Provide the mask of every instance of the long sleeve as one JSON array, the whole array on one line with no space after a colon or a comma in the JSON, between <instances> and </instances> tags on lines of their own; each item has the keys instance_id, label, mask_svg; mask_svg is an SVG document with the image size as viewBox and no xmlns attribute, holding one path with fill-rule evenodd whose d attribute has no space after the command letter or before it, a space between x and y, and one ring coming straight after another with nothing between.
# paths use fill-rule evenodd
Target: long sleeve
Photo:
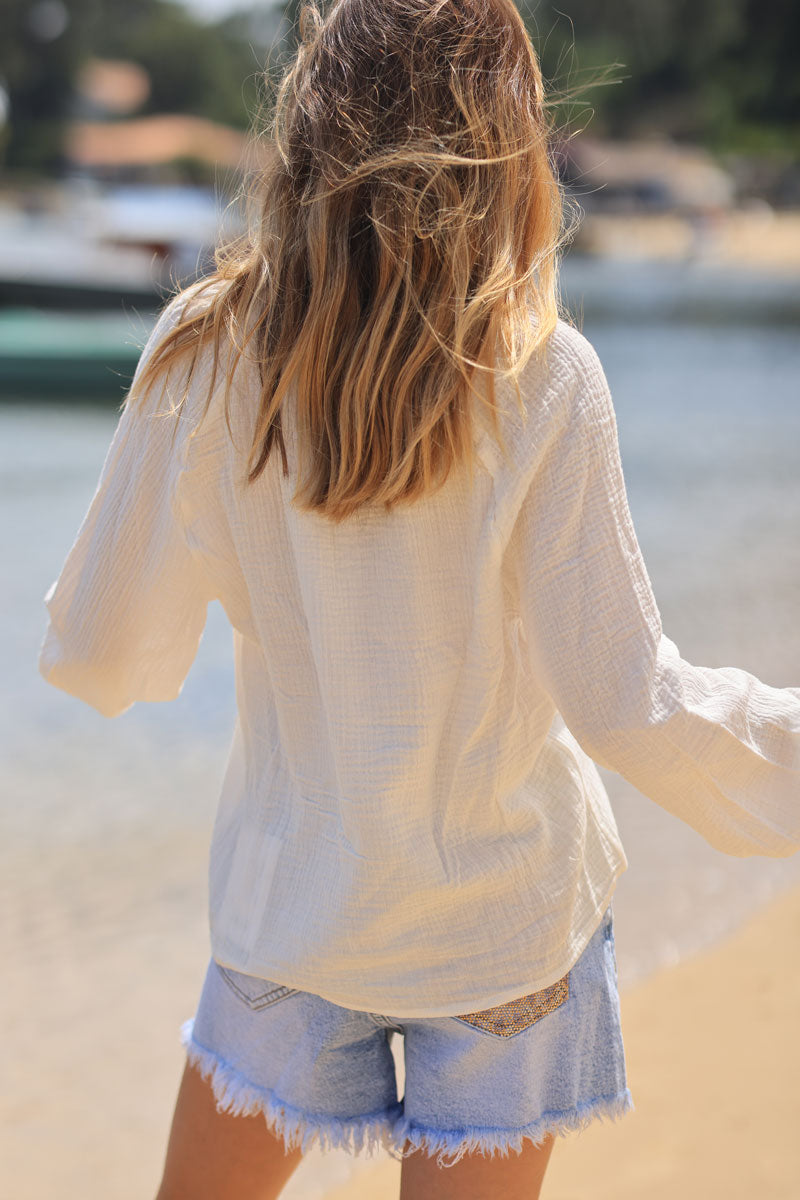
<instances>
[{"instance_id":1,"label":"long sleeve","mask_svg":"<svg viewBox=\"0 0 800 1200\"><path fill-rule=\"evenodd\" d=\"M80 698L108 717L119 715L138 700L168 700L177 696L196 654L205 623L210 596L199 564L187 541L180 514L179 488L188 448L184 419L169 415L170 403L161 386L153 386L140 405L124 405L91 503L59 575L43 597L50 617L39 655L39 670L46 681ZM176 313L175 301L160 318L139 360L137 376Z\"/></svg>"},{"instance_id":2,"label":"long sleeve","mask_svg":"<svg viewBox=\"0 0 800 1200\"><path fill-rule=\"evenodd\" d=\"M696 667L682 658L676 645L666 637L629 513L611 395L600 361L590 343L576 334L576 378L565 403L556 432L542 453L519 513L512 537L518 575L519 602L533 668L579 744L596 762L628 779L637 789L698 831L713 847L732 855L788 856L800 848L800 689L770 687L742 669Z\"/></svg>"}]
</instances>

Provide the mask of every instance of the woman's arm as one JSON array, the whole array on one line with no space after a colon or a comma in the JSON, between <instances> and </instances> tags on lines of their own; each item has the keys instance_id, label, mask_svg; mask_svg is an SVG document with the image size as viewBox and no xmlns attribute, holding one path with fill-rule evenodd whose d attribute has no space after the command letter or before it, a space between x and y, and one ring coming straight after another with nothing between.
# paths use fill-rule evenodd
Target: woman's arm
<instances>
[{"instance_id":1,"label":"woman's arm","mask_svg":"<svg viewBox=\"0 0 800 1200\"><path fill-rule=\"evenodd\" d=\"M581 747L600 764L622 775L643 793L696 829L713 847L732 855L786 856L800 849L800 688L772 688L741 669L698 667L686 662L665 634L630 516L619 453L615 415L609 388L599 359L588 341L572 330L577 370L559 431L543 458L524 500L513 534L519 573L520 603L534 669Z\"/></svg>"},{"instance_id":2,"label":"woman's arm","mask_svg":"<svg viewBox=\"0 0 800 1200\"><path fill-rule=\"evenodd\" d=\"M162 387L154 386L139 406L124 405L92 500L59 576L44 596L50 619L40 651L38 667L45 680L85 701L107 717L120 715L137 700L168 700L177 696L194 659L205 624L210 593L199 564L188 543L180 511L180 487L188 446L184 419L169 414L170 403ZM180 297L163 312L143 352L137 370L137 378L157 342L178 315Z\"/></svg>"}]
</instances>

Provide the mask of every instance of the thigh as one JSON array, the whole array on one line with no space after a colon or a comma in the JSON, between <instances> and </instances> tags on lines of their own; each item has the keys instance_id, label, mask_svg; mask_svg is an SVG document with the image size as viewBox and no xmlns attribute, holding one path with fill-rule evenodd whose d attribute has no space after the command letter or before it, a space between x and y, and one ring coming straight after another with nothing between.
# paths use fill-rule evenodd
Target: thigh
<instances>
[{"instance_id":1,"label":"thigh","mask_svg":"<svg viewBox=\"0 0 800 1200\"><path fill-rule=\"evenodd\" d=\"M288 1150L283 1139L270 1131L262 1114L243 1116L219 1111L211 1085L201 1077L200 1072L187 1064L180 1087L171 1128L162 1182L156 1200L271 1200L278 1195L302 1157L300 1148Z\"/></svg>"},{"instance_id":2,"label":"thigh","mask_svg":"<svg viewBox=\"0 0 800 1200\"><path fill-rule=\"evenodd\" d=\"M502 1158L488 1157L478 1153L468 1154L451 1166L440 1166L433 1157L416 1153L404 1157L401 1172L400 1200L496 1200L499 1196L506 1200L537 1200L555 1141L553 1135L547 1135L539 1145L527 1141L520 1152Z\"/></svg>"}]
</instances>

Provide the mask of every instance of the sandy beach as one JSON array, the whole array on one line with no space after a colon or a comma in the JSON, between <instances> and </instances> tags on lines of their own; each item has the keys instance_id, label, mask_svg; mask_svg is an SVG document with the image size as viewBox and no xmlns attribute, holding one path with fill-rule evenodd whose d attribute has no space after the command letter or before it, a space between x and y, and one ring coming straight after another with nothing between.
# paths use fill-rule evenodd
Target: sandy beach
<instances>
[{"instance_id":1,"label":"sandy beach","mask_svg":"<svg viewBox=\"0 0 800 1200\"><path fill-rule=\"evenodd\" d=\"M618 1123L596 1122L589 1130L557 1139L542 1192L543 1200L686 1200L797 1200L800 1184L800 1144L796 1135L800 1118L800 889L791 890L752 917L736 934L712 950L664 970L621 996L628 1077L636 1108ZM345 1187L332 1190L325 1200L396 1200L400 1166L388 1160Z\"/></svg>"}]
</instances>

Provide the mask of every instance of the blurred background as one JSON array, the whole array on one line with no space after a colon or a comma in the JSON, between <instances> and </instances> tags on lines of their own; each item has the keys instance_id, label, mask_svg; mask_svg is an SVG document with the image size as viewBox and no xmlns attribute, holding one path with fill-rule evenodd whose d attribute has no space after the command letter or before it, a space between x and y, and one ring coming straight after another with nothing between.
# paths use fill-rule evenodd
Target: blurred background
<instances>
[{"instance_id":1,"label":"blurred background","mask_svg":"<svg viewBox=\"0 0 800 1200\"><path fill-rule=\"evenodd\" d=\"M197 659L180 698L170 705L139 704L114 723L41 681L35 665L45 624L44 593L55 579L90 501L138 355L168 289L210 270L216 240L240 227L237 197L250 119L294 46L298 3L245 6L216 0L0 0L0 488L4 610L2 625L0 884L7 985L0 1002L6 1036L0 1193L24 1200L54 1195L129 1200L155 1192L182 1060L177 1026L192 1013L208 957L205 856L235 713L230 630L221 608L213 604ZM690 662L743 667L776 687L800 684L800 338L800 74L797 70L800 6L790 0L567 0L520 4L559 104L555 153L566 189L584 214L562 268L563 305L599 350L614 397L632 514L667 632ZM726 858L615 776L604 773L630 863L615 893L618 965L623 991L717 943L764 903L800 884L800 856L784 860ZM336 1153L305 1162L286 1196L322 1197L356 1176L360 1165Z\"/></svg>"}]
</instances>

